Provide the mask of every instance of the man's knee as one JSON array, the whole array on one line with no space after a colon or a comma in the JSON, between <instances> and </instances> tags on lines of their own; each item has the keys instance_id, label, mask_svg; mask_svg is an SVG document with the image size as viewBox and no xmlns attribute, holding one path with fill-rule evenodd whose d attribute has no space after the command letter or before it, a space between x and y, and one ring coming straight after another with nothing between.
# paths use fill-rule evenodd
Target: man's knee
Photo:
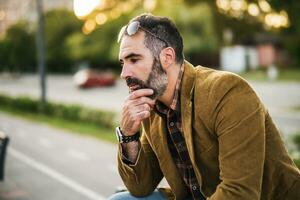
<instances>
[{"instance_id":1,"label":"man's knee","mask_svg":"<svg viewBox=\"0 0 300 200\"><path fill-rule=\"evenodd\" d=\"M112 195L109 199L110 200L134 200L135 198L127 191L123 192L119 192Z\"/></svg>"},{"instance_id":2,"label":"man's knee","mask_svg":"<svg viewBox=\"0 0 300 200\"><path fill-rule=\"evenodd\" d=\"M166 199L162 193L161 193L157 190L156 189L153 193L148 196L139 198L132 196L128 191L120 192L114 194L108 199L111 200L166 200Z\"/></svg>"}]
</instances>

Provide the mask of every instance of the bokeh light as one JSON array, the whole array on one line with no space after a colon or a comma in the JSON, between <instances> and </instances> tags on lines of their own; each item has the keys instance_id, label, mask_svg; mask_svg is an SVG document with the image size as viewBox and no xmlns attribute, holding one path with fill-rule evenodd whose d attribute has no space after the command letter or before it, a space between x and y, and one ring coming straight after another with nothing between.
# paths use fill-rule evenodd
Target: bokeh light
<instances>
[{"instance_id":1,"label":"bokeh light","mask_svg":"<svg viewBox=\"0 0 300 200\"><path fill-rule=\"evenodd\" d=\"M258 16L260 13L260 11L257 5L258 4L252 3L250 5L249 3L248 9L248 13L253 16Z\"/></svg>"},{"instance_id":2,"label":"bokeh light","mask_svg":"<svg viewBox=\"0 0 300 200\"><path fill-rule=\"evenodd\" d=\"M264 12L270 12L271 10L271 6L270 5L267 1L263 0L262 0L258 2L260 9Z\"/></svg>"},{"instance_id":3,"label":"bokeh light","mask_svg":"<svg viewBox=\"0 0 300 200\"><path fill-rule=\"evenodd\" d=\"M108 19L106 15L104 13L101 13L97 14L96 18L96 22L98 25L102 25L102 24L106 23L107 19Z\"/></svg>"},{"instance_id":4,"label":"bokeh light","mask_svg":"<svg viewBox=\"0 0 300 200\"><path fill-rule=\"evenodd\" d=\"M216 3L219 8L225 11L231 10L230 9L231 5L229 0L217 0Z\"/></svg>"},{"instance_id":5,"label":"bokeh light","mask_svg":"<svg viewBox=\"0 0 300 200\"><path fill-rule=\"evenodd\" d=\"M80 17L84 17L91 13L96 7L100 5L102 1L100 0L74 0L73 3L73 7L75 15L80 18Z\"/></svg>"},{"instance_id":6,"label":"bokeh light","mask_svg":"<svg viewBox=\"0 0 300 200\"><path fill-rule=\"evenodd\" d=\"M83 30L82 30L84 34L88 34L92 32L95 28L96 26L96 22L94 20L90 19L86 21L83 27Z\"/></svg>"}]
</instances>

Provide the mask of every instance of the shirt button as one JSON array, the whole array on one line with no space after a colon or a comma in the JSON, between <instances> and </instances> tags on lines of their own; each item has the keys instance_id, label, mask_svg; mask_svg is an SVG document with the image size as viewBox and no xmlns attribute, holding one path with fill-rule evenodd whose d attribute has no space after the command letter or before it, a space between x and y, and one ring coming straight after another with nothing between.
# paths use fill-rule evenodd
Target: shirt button
<instances>
[{"instance_id":1,"label":"shirt button","mask_svg":"<svg viewBox=\"0 0 300 200\"><path fill-rule=\"evenodd\" d=\"M174 126L174 122L170 122L170 126L173 127Z\"/></svg>"},{"instance_id":2,"label":"shirt button","mask_svg":"<svg viewBox=\"0 0 300 200\"><path fill-rule=\"evenodd\" d=\"M192 186L192 190L195 190L193 191L197 190L197 186L193 185L195 186Z\"/></svg>"}]
</instances>

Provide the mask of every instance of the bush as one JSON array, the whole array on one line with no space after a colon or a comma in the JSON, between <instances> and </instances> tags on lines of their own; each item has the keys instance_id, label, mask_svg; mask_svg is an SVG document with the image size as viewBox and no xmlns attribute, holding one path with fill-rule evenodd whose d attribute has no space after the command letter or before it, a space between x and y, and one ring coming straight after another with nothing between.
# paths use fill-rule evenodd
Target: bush
<instances>
[{"instance_id":1,"label":"bush","mask_svg":"<svg viewBox=\"0 0 300 200\"><path fill-rule=\"evenodd\" d=\"M114 117L115 117L114 113L105 111L91 109L82 107L78 105L67 105L56 103L52 103L48 102L45 107L42 109L39 101L37 100L26 97L9 97L4 95L0 95L0 107L3 107L22 112L29 113L34 113L42 115L46 115L49 117L53 117L70 121L87 123L90 124L100 125L105 127L110 128L114 127Z\"/></svg>"},{"instance_id":2,"label":"bush","mask_svg":"<svg viewBox=\"0 0 300 200\"><path fill-rule=\"evenodd\" d=\"M295 135L292 137L292 140L296 148L296 155L298 155L300 154L300 135L299 133ZM299 156L295 157L297 158L294 158L294 161L297 167L300 169L300 160Z\"/></svg>"},{"instance_id":3,"label":"bush","mask_svg":"<svg viewBox=\"0 0 300 200\"><path fill-rule=\"evenodd\" d=\"M45 13L45 36L46 58L47 70L51 72L60 73L72 72L73 70L74 63L69 54L69 48L68 50L65 44L65 41L71 34L81 32L82 22L78 20L72 11L61 9L57 9L55 10L51 10Z\"/></svg>"},{"instance_id":4,"label":"bush","mask_svg":"<svg viewBox=\"0 0 300 200\"><path fill-rule=\"evenodd\" d=\"M20 21L7 29L5 38L0 40L0 71L21 72L35 72L35 63L36 59L35 55L36 53L34 36L33 33L28 30L28 23L24 21Z\"/></svg>"}]
</instances>

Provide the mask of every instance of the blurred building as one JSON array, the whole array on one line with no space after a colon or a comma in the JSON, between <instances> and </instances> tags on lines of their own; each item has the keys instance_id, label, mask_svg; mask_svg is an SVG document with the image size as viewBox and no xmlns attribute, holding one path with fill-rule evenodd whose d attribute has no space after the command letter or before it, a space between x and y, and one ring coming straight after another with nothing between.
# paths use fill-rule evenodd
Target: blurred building
<instances>
[{"instance_id":1,"label":"blurred building","mask_svg":"<svg viewBox=\"0 0 300 200\"><path fill-rule=\"evenodd\" d=\"M35 21L37 17L36 8L36 1L38 0L0 0L0 37L2 37L9 26L21 20ZM63 8L67 9L72 10L73 6L73 1L71 0L43 0L44 8L44 10L49 10L57 8Z\"/></svg>"},{"instance_id":2,"label":"blurred building","mask_svg":"<svg viewBox=\"0 0 300 200\"><path fill-rule=\"evenodd\" d=\"M228 71L236 72L237 73L245 71L250 69L254 69L258 68L259 64L259 56L256 48L254 47L244 46L240 45L236 45L234 46L228 46L221 49L220 60L220 64L222 69Z\"/></svg>"}]
</instances>

